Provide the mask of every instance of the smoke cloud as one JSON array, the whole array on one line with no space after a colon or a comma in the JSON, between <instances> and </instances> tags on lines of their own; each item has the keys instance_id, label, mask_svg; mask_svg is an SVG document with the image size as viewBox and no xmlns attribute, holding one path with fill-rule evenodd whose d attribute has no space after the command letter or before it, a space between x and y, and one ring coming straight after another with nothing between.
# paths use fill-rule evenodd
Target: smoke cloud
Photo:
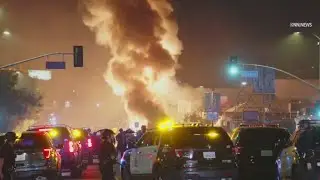
<instances>
[{"instance_id":1,"label":"smoke cloud","mask_svg":"<svg viewBox=\"0 0 320 180\"><path fill-rule=\"evenodd\" d=\"M179 87L174 78L176 69L178 64L177 59L180 54L183 46L177 36L178 31L178 27L172 15L173 9L167 0L83 0L86 10L84 21L85 25L95 32L97 43L109 48L112 57L109 61L107 70L105 74L106 81L112 88L114 93L124 98L125 106L128 116L130 122L138 121L141 123L147 123L151 124L168 115L167 107L168 103L164 97L168 97L173 86Z\"/></svg>"}]
</instances>

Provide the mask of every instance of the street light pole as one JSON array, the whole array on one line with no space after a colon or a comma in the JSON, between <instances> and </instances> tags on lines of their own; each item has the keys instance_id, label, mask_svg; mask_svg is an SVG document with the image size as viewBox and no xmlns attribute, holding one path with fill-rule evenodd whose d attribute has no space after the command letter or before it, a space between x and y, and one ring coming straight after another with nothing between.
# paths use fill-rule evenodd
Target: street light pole
<instances>
[{"instance_id":1,"label":"street light pole","mask_svg":"<svg viewBox=\"0 0 320 180\"><path fill-rule=\"evenodd\" d=\"M281 69L276 68L271 66L256 64L241 64L239 65L248 66L261 67L275 70L283 73L298 80L303 83L317 90L318 91L320 91L320 88L309 82L304 80L301 78L295 75Z\"/></svg>"},{"instance_id":2,"label":"street light pole","mask_svg":"<svg viewBox=\"0 0 320 180\"><path fill-rule=\"evenodd\" d=\"M317 43L319 47L318 46L319 50L319 58L318 56L319 60L318 74L319 84L318 85L320 88L320 37L318 35L314 34L312 35L318 39L318 43Z\"/></svg>"}]
</instances>

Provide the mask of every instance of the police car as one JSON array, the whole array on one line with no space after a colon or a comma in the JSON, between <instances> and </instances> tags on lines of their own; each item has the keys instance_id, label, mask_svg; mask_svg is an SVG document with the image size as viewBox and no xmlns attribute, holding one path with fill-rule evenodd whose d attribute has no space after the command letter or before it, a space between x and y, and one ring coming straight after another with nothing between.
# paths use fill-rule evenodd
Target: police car
<instances>
[{"instance_id":1,"label":"police car","mask_svg":"<svg viewBox=\"0 0 320 180\"><path fill-rule=\"evenodd\" d=\"M248 125L243 124L239 126L241 127L235 129L233 133L231 138L235 145L234 150L236 154L237 159L240 170L241 177L246 179L250 176L255 176L259 177L267 175L274 176L280 179L293 178L295 171L295 169L298 165L299 161L299 157L296 149L294 145L290 140L290 133L286 129L278 127L280 126L278 125L252 124Z\"/></svg>"},{"instance_id":2,"label":"police car","mask_svg":"<svg viewBox=\"0 0 320 180\"><path fill-rule=\"evenodd\" d=\"M173 123L168 122L159 126L159 128L147 131L138 142L134 148L126 151L121 160L121 175L123 180L139 179L142 177L152 179L162 179L166 180L179 179L186 179L190 180L201 179L219 179L230 180L237 179L238 173L237 167L235 163L235 159L232 150L233 146L230 138L226 132L221 127L217 127L184 125L173 125Z\"/></svg>"}]
</instances>

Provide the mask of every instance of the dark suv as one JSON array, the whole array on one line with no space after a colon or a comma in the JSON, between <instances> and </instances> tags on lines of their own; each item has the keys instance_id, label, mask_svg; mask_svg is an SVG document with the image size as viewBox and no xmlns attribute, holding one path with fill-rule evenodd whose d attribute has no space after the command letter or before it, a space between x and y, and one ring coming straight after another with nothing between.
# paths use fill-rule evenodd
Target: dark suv
<instances>
[{"instance_id":1,"label":"dark suv","mask_svg":"<svg viewBox=\"0 0 320 180\"><path fill-rule=\"evenodd\" d=\"M82 151L80 152L82 152L81 157L82 155L82 160L83 164L88 165L88 164L92 164L92 152L93 144L91 136L89 132L84 129L80 128L74 130L75 134L75 140L79 142L82 148L81 147Z\"/></svg>"},{"instance_id":2,"label":"dark suv","mask_svg":"<svg viewBox=\"0 0 320 180\"><path fill-rule=\"evenodd\" d=\"M284 178L280 176L286 169L281 169L282 164L286 162L286 167L288 168L292 166L293 161L286 161L292 159L291 154L284 154L295 149L290 150L292 146L287 146L288 142L289 144L290 134L286 129L276 127L262 125L258 126L244 126L239 128L235 130L232 136L232 140L234 141L234 150L239 168L240 176L241 179L257 179L261 177L266 177L267 179L271 179ZM283 149L287 148L288 151Z\"/></svg>"},{"instance_id":3,"label":"dark suv","mask_svg":"<svg viewBox=\"0 0 320 180\"><path fill-rule=\"evenodd\" d=\"M61 169L61 158L60 154L55 150L57 149L53 146L50 136L45 132L24 132L21 136L17 141L15 145L16 159L16 163L15 178L35 178L39 176L48 178L49 179L55 179L59 176Z\"/></svg>"},{"instance_id":4,"label":"dark suv","mask_svg":"<svg viewBox=\"0 0 320 180\"><path fill-rule=\"evenodd\" d=\"M72 134L72 130L70 127L62 125L50 126L45 125L43 126L38 126L30 127L28 131L33 131L48 132L52 139L54 145L61 156L62 160L62 169L61 176L66 177L64 176L80 177L84 168L84 165L82 164L81 153L81 149L80 144L76 141L75 140Z\"/></svg>"},{"instance_id":5,"label":"dark suv","mask_svg":"<svg viewBox=\"0 0 320 180\"><path fill-rule=\"evenodd\" d=\"M169 130L154 130L146 132L138 142L135 148L126 151L121 160L121 172L122 178L126 180L142 176L146 176L155 177L167 180L178 179L198 180L199 179L237 179L238 171L235 162L234 155L232 150L233 146L229 136L221 127L202 127L180 126L176 126Z\"/></svg>"}]
</instances>

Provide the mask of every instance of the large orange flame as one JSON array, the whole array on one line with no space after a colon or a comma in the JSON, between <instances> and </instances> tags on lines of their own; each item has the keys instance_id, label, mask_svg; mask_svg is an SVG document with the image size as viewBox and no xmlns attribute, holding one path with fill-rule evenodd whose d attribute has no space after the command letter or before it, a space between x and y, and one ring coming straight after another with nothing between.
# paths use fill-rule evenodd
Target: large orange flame
<instances>
[{"instance_id":1,"label":"large orange flame","mask_svg":"<svg viewBox=\"0 0 320 180\"><path fill-rule=\"evenodd\" d=\"M84 23L96 33L96 38L98 43L109 48L112 56L109 62L105 78L107 82L112 88L115 94L123 97L125 102L125 106L129 119L130 123L138 121L142 124L149 123L153 123L162 118L167 116L166 100L168 99L169 92L173 85L178 86L174 78L177 65L177 58L180 54L182 49L182 45L177 36L178 30L176 22L172 18L173 7L165 0L84 0L88 16L85 17Z\"/></svg>"}]
</instances>

